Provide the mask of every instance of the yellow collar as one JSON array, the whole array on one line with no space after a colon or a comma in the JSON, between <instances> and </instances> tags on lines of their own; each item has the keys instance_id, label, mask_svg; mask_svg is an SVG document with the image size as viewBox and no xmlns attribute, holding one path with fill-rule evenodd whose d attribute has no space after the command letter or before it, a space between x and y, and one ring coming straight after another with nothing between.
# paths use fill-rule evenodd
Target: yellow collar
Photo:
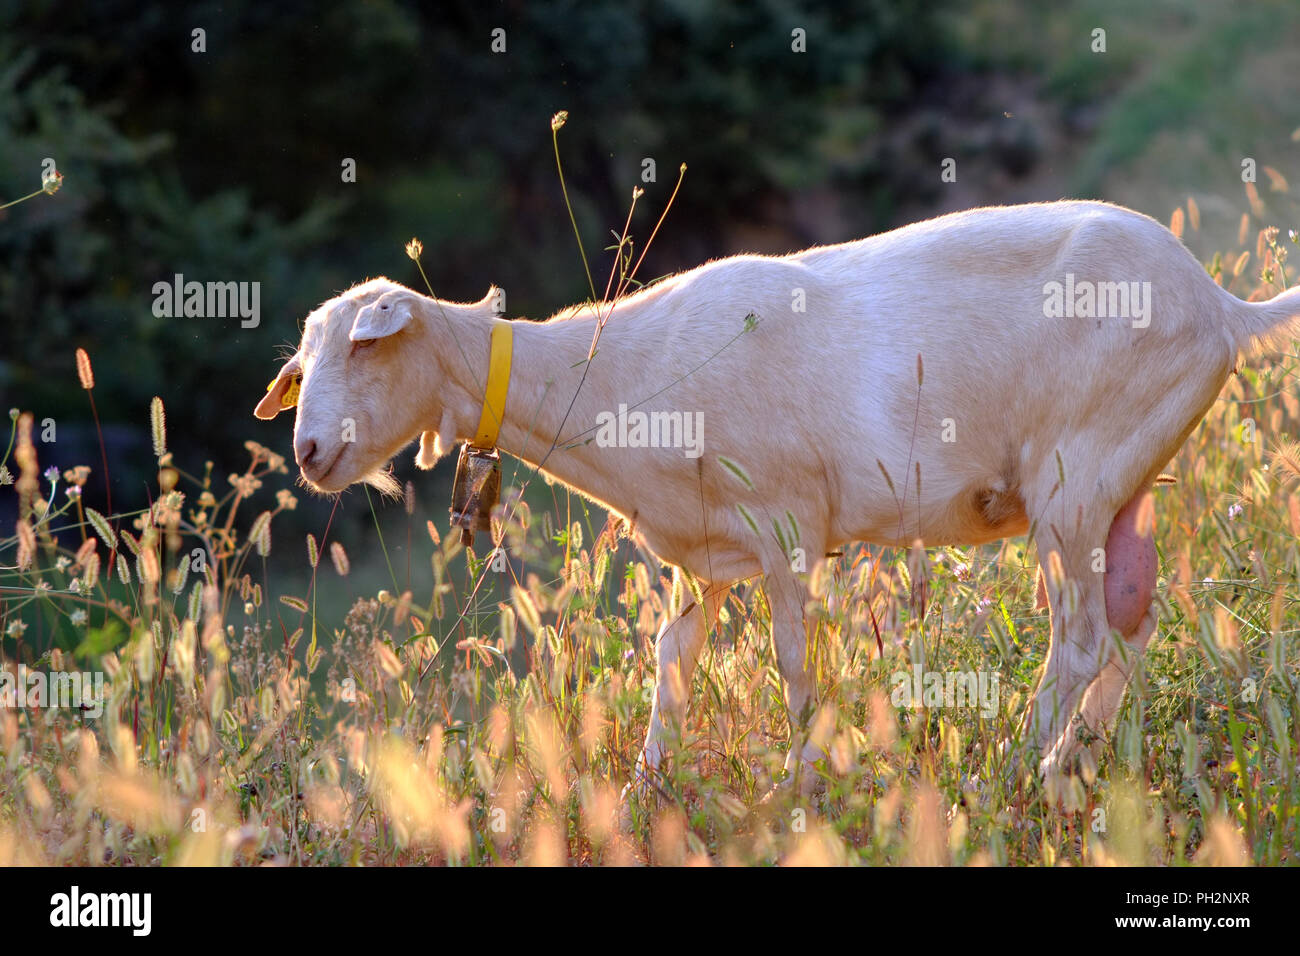
<instances>
[{"instance_id":1,"label":"yellow collar","mask_svg":"<svg viewBox=\"0 0 1300 956\"><path fill-rule=\"evenodd\" d=\"M513 335L512 322L496 319L491 331L489 372L480 420L472 444L475 448L488 449L496 446L504 413L512 363Z\"/></svg>"}]
</instances>

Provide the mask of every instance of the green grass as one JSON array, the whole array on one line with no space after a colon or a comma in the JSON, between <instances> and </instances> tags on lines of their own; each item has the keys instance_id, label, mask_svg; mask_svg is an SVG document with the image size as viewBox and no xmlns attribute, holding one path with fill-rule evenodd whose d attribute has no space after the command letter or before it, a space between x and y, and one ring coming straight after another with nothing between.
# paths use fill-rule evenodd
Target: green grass
<instances>
[{"instance_id":1,"label":"green grass","mask_svg":"<svg viewBox=\"0 0 1300 956\"><path fill-rule=\"evenodd\" d=\"M1295 862L1300 845L1298 737L1300 454L1287 439L1300 425L1292 355L1244 367L1168 469L1179 483L1157 491L1161 621L1109 740L1053 793L1005 760L999 745L1014 735L1047 645L1047 614L1031 612L1035 564L1023 541L913 555L859 546L812 574L818 687L830 706L818 733L831 756L814 787L779 786L788 731L761 587L736 589L693 679L692 706L658 797L632 799L621 827L619 797L644 737L654 676L653 635L684 594L661 565L606 528L604 514L564 490L508 465L506 498L530 484L504 531L512 570L496 574L451 535L409 512L402 560L385 553L362 581L334 541L283 540L276 531L296 502L285 460L253 442L244 472L185 473L171 460L160 413L154 420L159 486L100 522L63 489L85 481L88 469L43 478L28 416L15 418L0 493L19 497L20 532L0 541L0 629L24 664L37 671L103 670L106 708L97 720L68 709L0 708L0 863L220 864L609 863L645 862L1067 865ZM996 710L895 707L892 676L918 663L937 671L996 672L1001 694ZM1276 292L1284 273L1258 276L1262 244L1251 243L1252 266L1219 274L1239 294ZM275 601L268 554L286 549L300 557L302 588ZM322 610L321 592L353 601L347 614ZM178 571L196 546L205 549L206 570ZM404 591L406 557L422 569ZM1226 248L1217 261L1234 264L1243 250ZM1241 441L1248 417L1257 441Z\"/></svg>"}]
</instances>

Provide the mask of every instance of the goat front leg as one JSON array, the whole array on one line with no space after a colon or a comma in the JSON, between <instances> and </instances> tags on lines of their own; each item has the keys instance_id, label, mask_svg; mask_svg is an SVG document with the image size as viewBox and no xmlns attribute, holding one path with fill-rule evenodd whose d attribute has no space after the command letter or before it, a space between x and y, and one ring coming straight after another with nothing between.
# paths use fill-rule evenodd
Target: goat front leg
<instances>
[{"instance_id":1,"label":"goat front leg","mask_svg":"<svg viewBox=\"0 0 1300 956\"><path fill-rule=\"evenodd\" d=\"M689 601L676 616L662 625L656 639L656 681L646 740L636 765L636 786L644 788L653 774L658 771L668 751L669 742L675 734L679 733L689 699L692 676L708 633L715 621L728 588L712 589L703 584L705 605L703 609L693 600ZM675 569L674 574L679 577L682 573Z\"/></svg>"}]
</instances>

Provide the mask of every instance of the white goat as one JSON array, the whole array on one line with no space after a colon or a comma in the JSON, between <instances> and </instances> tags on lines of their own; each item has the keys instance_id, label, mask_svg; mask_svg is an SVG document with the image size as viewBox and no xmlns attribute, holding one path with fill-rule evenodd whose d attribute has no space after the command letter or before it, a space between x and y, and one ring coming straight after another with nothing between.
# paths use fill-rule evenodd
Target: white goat
<instances>
[{"instance_id":1,"label":"white goat","mask_svg":"<svg viewBox=\"0 0 1300 956\"><path fill-rule=\"evenodd\" d=\"M651 772L663 757L670 727L683 718L692 672L725 593L738 581L764 575L792 730L789 766L821 755L807 740L815 705L815 684L805 665L807 579L792 570L790 547L817 558L853 540L893 545L969 545L1035 531L1051 614L1051 644L1026 726L1043 753L1043 772L1057 771L1076 748L1080 729L1108 733L1134 662L1155 629L1156 558L1148 487L1217 397L1241 349L1292 333L1300 306L1296 289L1268 302L1245 303L1220 288L1171 233L1147 216L1101 202L1058 202L955 213L859 241L778 257L744 255L708 263L616 302L591 363L585 362L598 319L590 306L572 309L546 322L514 322L514 362L498 445L627 519L650 551L703 582L705 608L690 604L658 633L657 684L641 766ZM483 407L493 295L476 304L445 303L377 278L323 304L307 320L301 345L255 413L265 419L277 414L292 376L302 375L293 447L305 481L328 493L366 480L384 487L383 465L419 433L419 466L430 469L450 443L470 439ZM633 411L681 413L703 424L702 451L590 439L625 406Z\"/></svg>"}]
</instances>

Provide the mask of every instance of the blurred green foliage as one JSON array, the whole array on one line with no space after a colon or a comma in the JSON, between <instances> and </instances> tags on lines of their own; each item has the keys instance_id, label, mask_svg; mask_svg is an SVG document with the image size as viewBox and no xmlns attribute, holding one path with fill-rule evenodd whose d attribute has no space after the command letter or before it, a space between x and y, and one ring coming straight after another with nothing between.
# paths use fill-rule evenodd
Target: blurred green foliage
<instances>
[{"instance_id":1,"label":"blurred green foliage","mask_svg":"<svg viewBox=\"0 0 1300 956\"><path fill-rule=\"evenodd\" d=\"M663 207L682 161L690 165L686 189L643 273L647 279L717 255L726 223L755 216L766 198L794 186L829 181L887 194L877 157L861 146L889 111L901 109L936 67L943 3L851 3L830 14L791 1L585 4L556 0L523 4L351 2L328 5L237 1L176 7L104 1L71 13L61 3L0 7L0 195L10 199L39 185L42 160L52 157L66 178L60 195L0 212L0 315L0 394L61 422L86 418L88 409L72 375L72 349L85 346L94 361L103 418L138 426L152 394L166 401L175 448L192 455L241 456L252 402L273 371L277 345L295 340L300 319L319 302L355 281L380 272L418 285L401 244L418 234L439 295L477 298L492 280L508 287L512 312L544 312L583 295L585 288L557 185L548 120L560 108L572 113L561 146L589 253L605 247L649 156L658 166L632 231L641 239ZM179 272L190 279L261 282L262 325L245 331L235 319L164 319L152 315L152 285ZM793 29L806 29L809 54L791 53ZM492 29L506 29L506 53L491 52ZM357 160L357 183L342 182L343 159ZM191 30L205 29L206 53L192 52Z\"/></svg>"}]
</instances>

